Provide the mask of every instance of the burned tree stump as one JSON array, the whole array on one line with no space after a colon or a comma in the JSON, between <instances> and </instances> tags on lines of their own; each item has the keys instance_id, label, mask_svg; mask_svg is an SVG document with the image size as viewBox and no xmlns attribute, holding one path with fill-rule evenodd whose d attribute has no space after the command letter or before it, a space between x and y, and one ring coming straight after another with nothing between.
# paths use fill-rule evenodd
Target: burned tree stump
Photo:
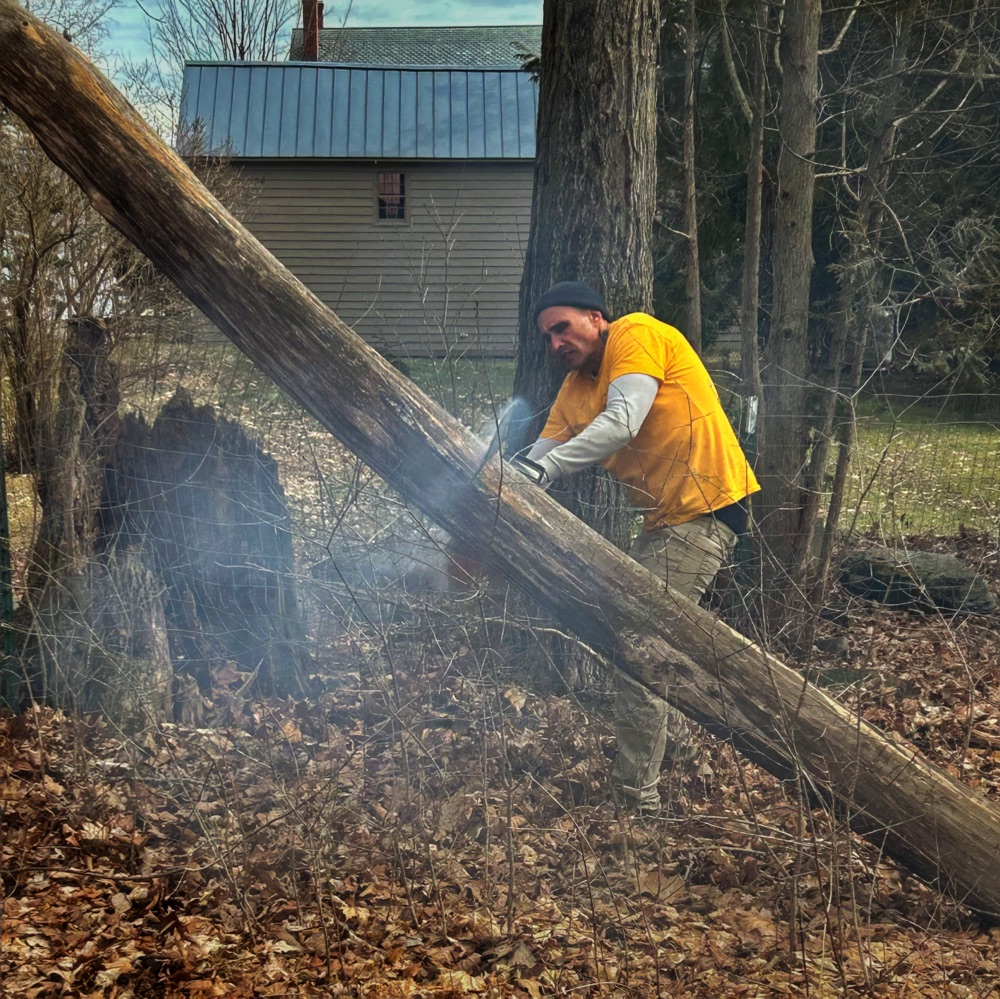
<instances>
[{"instance_id":1,"label":"burned tree stump","mask_svg":"<svg viewBox=\"0 0 1000 999\"><path fill-rule=\"evenodd\" d=\"M195 407L187 393L178 392L150 428L141 417L119 416L119 385L106 328L98 321L83 318L69 325L57 407L39 458L39 491L44 515L31 558L29 594L23 609L23 663L35 695L65 708L101 712L126 729L137 729L151 717L169 717L173 706L175 665L208 689L212 664L232 662L257 676L261 690L286 692L300 689L304 660L301 619L292 582L293 557L287 509L274 462L235 424L217 417L210 407Z\"/></svg>"},{"instance_id":2,"label":"burned tree stump","mask_svg":"<svg viewBox=\"0 0 1000 999\"><path fill-rule=\"evenodd\" d=\"M301 615L293 582L293 555L289 514L275 463L237 424L217 415L211 406L196 406L187 392L179 389L150 427L142 417L127 416L108 483L106 529L116 534L118 546L140 546L149 551L165 589L165 614L172 657L178 670L193 675L203 689L209 689L211 666L231 661L255 677L262 692L288 693L301 691L306 663Z\"/></svg>"}]
</instances>

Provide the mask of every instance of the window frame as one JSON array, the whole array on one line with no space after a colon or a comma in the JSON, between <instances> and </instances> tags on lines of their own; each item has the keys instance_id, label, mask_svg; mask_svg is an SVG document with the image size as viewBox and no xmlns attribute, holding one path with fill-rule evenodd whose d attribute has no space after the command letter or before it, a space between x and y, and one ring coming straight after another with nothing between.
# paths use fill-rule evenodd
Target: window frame
<instances>
[{"instance_id":1,"label":"window frame","mask_svg":"<svg viewBox=\"0 0 1000 999\"><path fill-rule=\"evenodd\" d=\"M408 196L406 183L407 171L403 170L388 170L376 169L373 182L374 197L373 202L373 214L375 223L379 225L397 227L410 225L410 210L407 202ZM402 215L390 216L384 216L382 212L392 207L386 199L395 197L399 199L398 208ZM399 191L395 192L386 188L384 178L398 179Z\"/></svg>"}]
</instances>

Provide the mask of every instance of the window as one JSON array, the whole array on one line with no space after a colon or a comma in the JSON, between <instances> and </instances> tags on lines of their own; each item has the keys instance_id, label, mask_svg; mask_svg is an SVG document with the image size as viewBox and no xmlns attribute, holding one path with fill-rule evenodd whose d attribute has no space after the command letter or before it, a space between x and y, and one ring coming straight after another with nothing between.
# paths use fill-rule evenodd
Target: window
<instances>
[{"instance_id":1,"label":"window","mask_svg":"<svg viewBox=\"0 0 1000 999\"><path fill-rule=\"evenodd\" d=\"M406 217L405 192L405 177L404 173L378 172L377 177L377 216L378 220L397 221L405 221Z\"/></svg>"}]
</instances>

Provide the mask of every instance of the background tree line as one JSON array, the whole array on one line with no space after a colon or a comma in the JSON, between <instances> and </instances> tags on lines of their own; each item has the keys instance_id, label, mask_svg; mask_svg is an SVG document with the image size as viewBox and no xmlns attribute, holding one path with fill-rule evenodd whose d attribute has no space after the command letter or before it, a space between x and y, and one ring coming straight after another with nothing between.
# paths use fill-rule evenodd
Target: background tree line
<instances>
[{"instance_id":1,"label":"background tree line","mask_svg":"<svg viewBox=\"0 0 1000 999\"><path fill-rule=\"evenodd\" d=\"M815 274L810 294L817 323L826 327L812 346L818 360L828 356L844 264L857 238L856 219L879 201L879 218L868 223L877 234L880 304L900 311L911 349L928 339L926 331L944 315L967 331L989 313L997 276L988 261L996 256L997 226L991 204L996 187L997 60L995 49L997 13L992 4L868 2L825 7L816 36L818 86L814 234ZM769 300L773 273L770 254L782 129L778 114L785 15L780 5L727 0L718 3L670 4L661 37L659 135L659 187L655 247L657 304L677 315L683 301L688 253L683 225L684 193L685 64L690 49L688 25L679 19L684 7L697 10L694 56L694 127L705 344L738 321L748 164L758 104L754 92L755 68L763 61L763 101L758 113L764 124L763 175L764 234L761 259L763 301ZM761 335L766 341L768 310L761 309ZM686 308L678 316L683 327L691 328ZM865 195L864 186L872 185L878 193Z\"/></svg>"}]
</instances>

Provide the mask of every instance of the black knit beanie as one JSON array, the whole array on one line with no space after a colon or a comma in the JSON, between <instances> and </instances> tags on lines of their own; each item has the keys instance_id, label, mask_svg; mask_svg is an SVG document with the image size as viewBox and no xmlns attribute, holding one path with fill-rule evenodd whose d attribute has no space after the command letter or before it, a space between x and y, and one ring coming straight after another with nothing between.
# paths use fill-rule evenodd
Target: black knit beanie
<instances>
[{"instance_id":1,"label":"black knit beanie","mask_svg":"<svg viewBox=\"0 0 1000 999\"><path fill-rule=\"evenodd\" d=\"M569 306L587 310L599 311L606 320L610 321L611 317L604 299L601 295L585 283L574 281L564 281L554 285L538 298L533 308L533 318L536 324L540 313L549 308L559 306Z\"/></svg>"}]
</instances>

